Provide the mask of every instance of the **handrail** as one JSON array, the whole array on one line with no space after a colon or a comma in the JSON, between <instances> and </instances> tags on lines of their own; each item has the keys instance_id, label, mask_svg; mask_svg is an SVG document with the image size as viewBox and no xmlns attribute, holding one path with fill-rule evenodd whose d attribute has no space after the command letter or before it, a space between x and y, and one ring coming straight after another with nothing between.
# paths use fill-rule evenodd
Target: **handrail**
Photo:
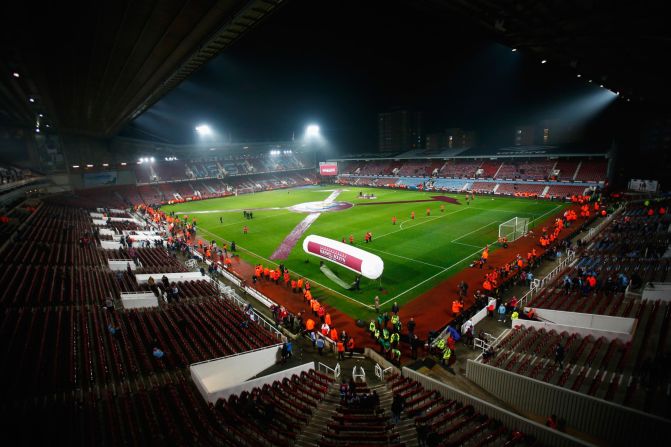
<instances>
[{"instance_id":1,"label":"handrail","mask_svg":"<svg viewBox=\"0 0 671 447\"><path fill-rule=\"evenodd\" d=\"M331 368L323 363L322 362L318 362L317 369L318 373L320 370L320 368L322 368L328 373L333 374L334 378L336 378L336 379L340 376L341 370L340 363L337 363L335 367Z\"/></svg>"},{"instance_id":2,"label":"handrail","mask_svg":"<svg viewBox=\"0 0 671 447\"><path fill-rule=\"evenodd\" d=\"M376 363L374 370L375 372L375 376L377 377L382 381L384 381L384 377L388 372L393 370L393 367L382 368L379 363Z\"/></svg>"},{"instance_id":3,"label":"handrail","mask_svg":"<svg viewBox=\"0 0 671 447\"><path fill-rule=\"evenodd\" d=\"M549 284L551 280L555 278L569 266L569 264L573 263L576 257L576 252L572 250L567 250L567 254L553 270L540 280L536 279L531 283L529 291L520 298L518 302L518 308L524 308L526 303L531 301L534 296L545 288Z\"/></svg>"}]
</instances>

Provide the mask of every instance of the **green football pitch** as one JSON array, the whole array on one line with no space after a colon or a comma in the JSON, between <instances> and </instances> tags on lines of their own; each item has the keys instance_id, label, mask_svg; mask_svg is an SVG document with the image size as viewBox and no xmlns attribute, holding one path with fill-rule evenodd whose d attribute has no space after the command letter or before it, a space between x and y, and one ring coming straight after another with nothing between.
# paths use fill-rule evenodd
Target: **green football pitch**
<instances>
[{"instance_id":1,"label":"green football pitch","mask_svg":"<svg viewBox=\"0 0 671 447\"><path fill-rule=\"evenodd\" d=\"M352 203L353 207L339 211L323 212L302 235L285 260L268 260L291 232L308 214L287 209L301 203L322 201L331 195L337 187L312 186L308 187L257 193L164 206L163 211L173 211L197 218L199 238L219 243L235 241L240 257L253 264L275 265L282 262L292 273L308 278L312 284L328 293L330 304L354 318L368 318L376 294L382 303L397 301L401 306L468 265L480 254L484 246L497 241L499 224L514 217L529 217L531 227L545 218L561 211L564 205L557 202L512 198L477 196L468 206L461 194L446 194L458 200L460 204L437 201L420 202L442 193L350 187L342 187L335 201ZM319 268L320 259L305 253L302 248L302 240L311 233L341 241L353 234L356 246L382 257L385 271L379 281L362 278L359 291L347 290L325 276ZM332 271L349 284L354 281L355 273L327 261ZM364 244L364 234L369 231L373 233L373 243ZM253 220L246 220L243 215L244 209L253 210ZM376 199L359 198L359 193L376 195ZM249 234L243 234L244 225L249 226ZM397 217L397 225L392 225L392 215ZM428 207L432 215L425 215ZM417 216L411 220L413 210ZM440 205L446 206L442 213Z\"/></svg>"}]
</instances>

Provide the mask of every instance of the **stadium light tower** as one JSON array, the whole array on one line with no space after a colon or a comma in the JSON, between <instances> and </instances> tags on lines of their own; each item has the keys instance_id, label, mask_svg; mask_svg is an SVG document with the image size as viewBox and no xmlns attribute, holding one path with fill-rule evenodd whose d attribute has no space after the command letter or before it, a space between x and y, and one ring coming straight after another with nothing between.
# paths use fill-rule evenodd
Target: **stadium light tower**
<instances>
[{"instance_id":1,"label":"stadium light tower","mask_svg":"<svg viewBox=\"0 0 671 447\"><path fill-rule=\"evenodd\" d=\"M211 136L213 132L209 125L205 124L201 124L197 126L196 125L195 129L197 133L201 136Z\"/></svg>"},{"instance_id":2,"label":"stadium light tower","mask_svg":"<svg viewBox=\"0 0 671 447\"><path fill-rule=\"evenodd\" d=\"M314 124L311 124L307 126L305 131L305 135L307 139L311 139L318 138L320 135L320 129L318 125Z\"/></svg>"},{"instance_id":3,"label":"stadium light tower","mask_svg":"<svg viewBox=\"0 0 671 447\"><path fill-rule=\"evenodd\" d=\"M319 125L313 123L307 125L305 129L303 140L304 142L304 146L307 146L314 154L314 158L315 168L319 167L318 166L318 153L320 146L323 146L325 142L324 138L320 132L320 128Z\"/></svg>"}]
</instances>

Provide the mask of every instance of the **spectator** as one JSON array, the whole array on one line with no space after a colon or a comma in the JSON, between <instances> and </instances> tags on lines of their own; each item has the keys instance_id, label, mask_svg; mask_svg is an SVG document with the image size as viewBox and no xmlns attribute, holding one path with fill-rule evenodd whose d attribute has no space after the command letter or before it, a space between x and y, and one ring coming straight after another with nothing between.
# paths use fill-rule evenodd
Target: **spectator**
<instances>
[{"instance_id":1,"label":"spectator","mask_svg":"<svg viewBox=\"0 0 671 447\"><path fill-rule=\"evenodd\" d=\"M501 304L498 309L498 321L505 323L506 319L506 311L507 311L506 307L504 303L501 303Z\"/></svg>"},{"instance_id":2,"label":"spectator","mask_svg":"<svg viewBox=\"0 0 671 447\"><path fill-rule=\"evenodd\" d=\"M554 365L555 365L559 364L559 368L563 370L564 349L562 345L558 343L555 349L555 361Z\"/></svg>"},{"instance_id":3,"label":"spectator","mask_svg":"<svg viewBox=\"0 0 671 447\"><path fill-rule=\"evenodd\" d=\"M323 355L324 343L324 341L322 337L318 337L316 341L316 345L318 352L320 356Z\"/></svg>"},{"instance_id":4,"label":"spectator","mask_svg":"<svg viewBox=\"0 0 671 447\"><path fill-rule=\"evenodd\" d=\"M398 394L393 396L393 401L391 406L392 418L392 423L396 425L400 422L401 414L403 410L404 406L404 399Z\"/></svg>"},{"instance_id":5,"label":"spectator","mask_svg":"<svg viewBox=\"0 0 671 447\"><path fill-rule=\"evenodd\" d=\"M158 347L154 347L152 351L152 354L155 358L160 359L164 357L164 352L160 349Z\"/></svg>"}]
</instances>

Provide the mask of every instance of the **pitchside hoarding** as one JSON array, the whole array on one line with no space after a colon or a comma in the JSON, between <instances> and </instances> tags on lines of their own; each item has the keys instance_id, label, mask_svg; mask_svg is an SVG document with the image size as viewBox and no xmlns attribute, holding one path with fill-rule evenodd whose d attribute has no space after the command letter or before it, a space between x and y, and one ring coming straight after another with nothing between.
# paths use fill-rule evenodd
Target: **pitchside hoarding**
<instances>
[{"instance_id":1,"label":"pitchside hoarding","mask_svg":"<svg viewBox=\"0 0 671 447\"><path fill-rule=\"evenodd\" d=\"M337 163L333 162L326 163L324 162L320 162L320 175L325 176L334 176L338 175L338 172Z\"/></svg>"},{"instance_id":2,"label":"pitchside hoarding","mask_svg":"<svg viewBox=\"0 0 671 447\"><path fill-rule=\"evenodd\" d=\"M384 269L384 265L383 261L380 257L350 245L338 241L315 235L310 235L303 241L303 248L305 252L340 265L369 279L376 279L380 277Z\"/></svg>"}]
</instances>

